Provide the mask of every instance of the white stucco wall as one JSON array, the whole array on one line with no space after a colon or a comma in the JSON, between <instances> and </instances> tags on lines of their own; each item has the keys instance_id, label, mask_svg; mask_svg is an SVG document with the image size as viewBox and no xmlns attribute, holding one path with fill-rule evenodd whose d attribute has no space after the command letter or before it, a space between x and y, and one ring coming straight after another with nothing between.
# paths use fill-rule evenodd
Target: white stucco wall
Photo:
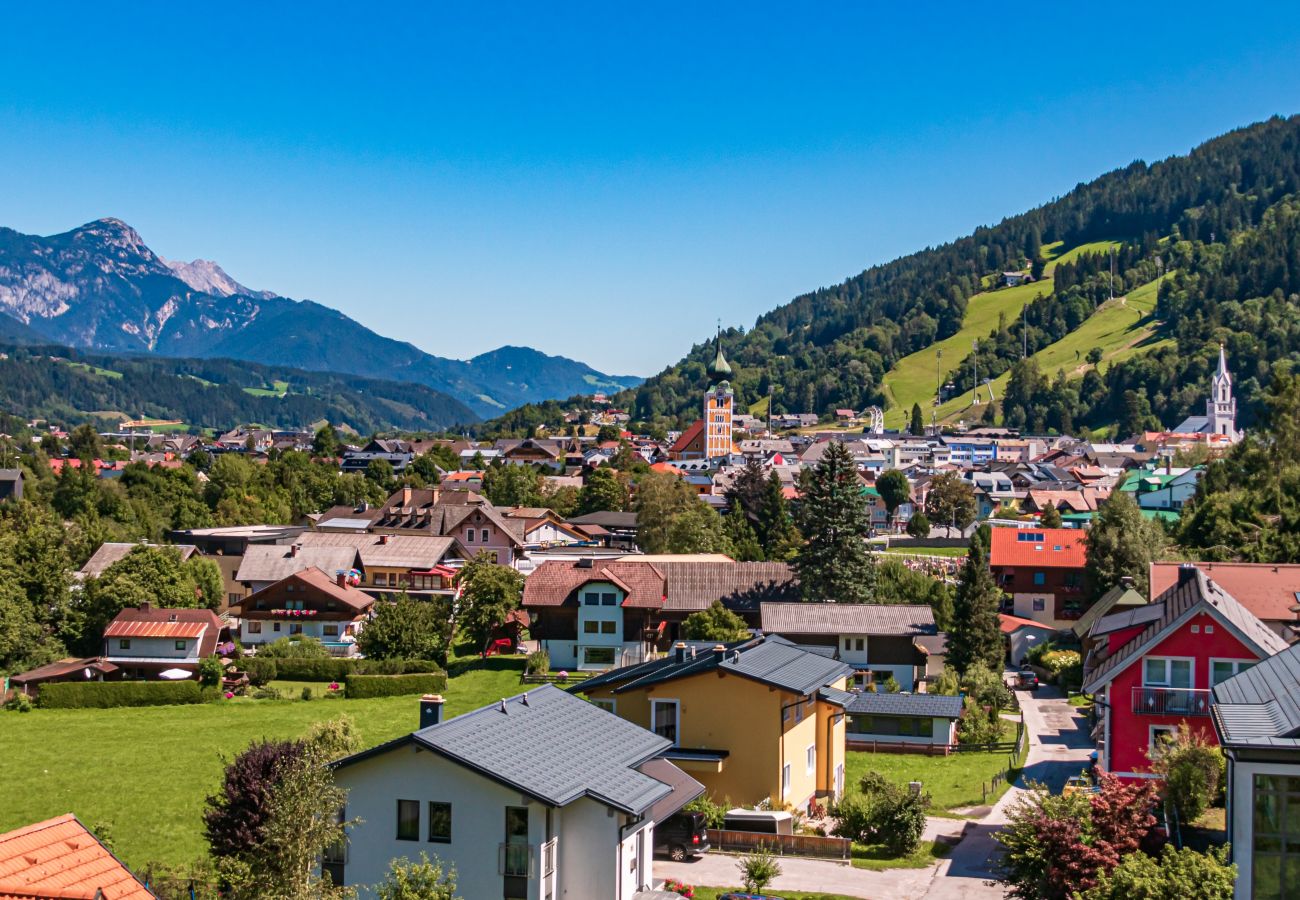
<instances>
[{"instance_id":1,"label":"white stucco wall","mask_svg":"<svg viewBox=\"0 0 1300 900\"><path fill-rule=\"evenodd\" d=\"M928 744L939 745L955 743L955 720L944 718L932 718L932 737L909 735L865 733L854 731L853 717L849 716L847 726L846 739L874 740L884 743L917 744Z\"/></svg>"},{"instance_id":2,"label":"white stucco wall","mask_svg":"<svg viewBox=\"0 0 1300 900\"><path fill-rule=\"evenodd\" d=\"M123 638L106 638L107 650L106 655L112 658L165 658L181 660L198 660L199 639L186 639L184 650L176 650L176 638L144 638L134 637L124 639L129 641L129 648L123 649L120 645Z\"/></svg>"}]
</instances>

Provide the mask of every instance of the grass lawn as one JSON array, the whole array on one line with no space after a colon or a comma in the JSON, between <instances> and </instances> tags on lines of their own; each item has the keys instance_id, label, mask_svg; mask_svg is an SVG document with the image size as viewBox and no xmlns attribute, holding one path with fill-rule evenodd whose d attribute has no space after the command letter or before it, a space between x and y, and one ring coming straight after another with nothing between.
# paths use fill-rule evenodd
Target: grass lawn
<instances>
[{"instance_id":1,"label":"grass lawn","mask_svg":"<svg viewBox=\"0 0 1300 900\"><path fill-rule=\"evenodd\" d=\"M781 891L774 894L785 900L861 900L861 899L838 894ZM695 900L714 900L726 893L743 891L742 887L716 887L696 886L694 892ZM770 894L773 889L767 889Z\"/></svg>"},{"instance_id":2,"label":"grass lawn","mask_svg":"<svg viewBox=\"0 0 1300 900\"><path fill-rule=\"evenodd\" d=\"M964 557L969 553L968 548L960 547L891 547L880 551L890 554L917 556Z\"/></svg>"},{"instance_id":3,"label":"grass lawn","mask_svg":"<svg viewBox=\"0 0 1300 900\"><path fill-rule=\"evenodd\" d=\"M86 363L76 362L67 362L66 364L73 368L79 369L102 377L113 379L121 379L125 376L122 372L94 366Z\"/></svg>"},{"instance_id":4,"label":"grass lawn","mask_svg":"<svg viewBox=\"0 0 1300 900\"><path fill-rule=\"evenodd\" d=\"M845 779L846 792L857 792L861 778L869 771L879 772L891 781L903 785L914 780L921 781L923 791L930 794L932 799L931 814L939 815L952 814L951 810L990 804L1005 790L1005 783L986 796L982 790L996 774L1006 768L1010 754L1003 752L971 752L955 753L945 757L918 754L874 753L863 751L849 751L847 755ZM1015 722L1004 722L1004 731L1010 729L1009 741L1014 737Z\"/></svg>"},{"instance_id":5,"label":"grass lawn","mask_svg":"<svg viewBox=\"0 0 1300 900\"><path fill-rule=\"evenodd\" d=\"M224 757L232 756L256 739L299 737L314 723L346 713L353 718L364 748L414 730L419 722L416 696L358 700L268 701L241 700L204 705L87 710L35 710L29 713L0 712L0 784L4 784L0 815L0 832L72 811L90 826L109 822L119 855L136 870L151 862L181 866L205 854L201 817L204 797L218 788ZM521 657L494 659L449 681L445 715L456 715L520 692ZM324 693L325 684L316 684L313 692Z\"/></svg>"},{"instance_id":6,"label":"grass lawn","mask_svg":"<svg viewBox=\"0 0 1300 900\"><path fill-rule=\"evenodd\" d=\"M947 856L951 849L949 845L935 841L922 841L915 852L905 857L895 857L890 855L883 845L869 845L853 844L851 860L853 867L877 871L899 868L924 868Z\"/></svg>"},{"instance_id":7,"label":"grass lawn","mask_svg":"<svg viewBox=\"0 0 1300 900\"><path fill-rule=\"evenodd\" d=\"M1092 700L1083 694L1077 694L1068 698L1068 704L1073 707L1080 708L1087 708L1093 705Z\"/></svg>"}]
</instances>

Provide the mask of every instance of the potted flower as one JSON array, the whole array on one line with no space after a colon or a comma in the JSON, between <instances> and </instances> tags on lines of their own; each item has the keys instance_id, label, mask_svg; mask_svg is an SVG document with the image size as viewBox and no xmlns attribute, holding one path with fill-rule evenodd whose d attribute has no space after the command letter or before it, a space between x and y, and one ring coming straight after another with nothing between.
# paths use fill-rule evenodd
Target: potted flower
<instances>
[{"instance_id":1,"label":"potted flower","mask_svg":"<svg viewBox=\"0 0 1300 900\"><path fill-rule=\"evenodd\" d=\"M567 670L562 670L557 673L557 680L562 683L567 681L569 676Z\"/></svg>"}]
</instances>

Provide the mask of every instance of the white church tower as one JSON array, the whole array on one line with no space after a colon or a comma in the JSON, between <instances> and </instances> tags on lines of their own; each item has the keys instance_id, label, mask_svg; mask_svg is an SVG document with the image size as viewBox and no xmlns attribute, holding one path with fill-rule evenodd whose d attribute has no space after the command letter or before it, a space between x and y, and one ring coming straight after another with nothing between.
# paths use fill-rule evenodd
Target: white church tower
<instances>
[{"instance_id":1,"label":"white church tower","mask_svg":"<svg viewBox=\"0 0 1300 900\"><path fill-rule=\"evenodd\" d=\"M1227 368L1225 350L1221 344L1218 367L1213 378L1211 396L1207 401L1205 433L1228 436L1235 442L1239 437L1235 427L1236 405L1232 389L1232 380Z\"/></svg>"}]
</instances>

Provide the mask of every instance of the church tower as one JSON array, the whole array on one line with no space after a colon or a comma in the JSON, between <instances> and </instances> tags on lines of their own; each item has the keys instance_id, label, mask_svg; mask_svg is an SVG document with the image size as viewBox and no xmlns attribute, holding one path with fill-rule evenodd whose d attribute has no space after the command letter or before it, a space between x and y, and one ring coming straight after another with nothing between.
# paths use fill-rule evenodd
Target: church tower
<instances>
[{"instance_id":1,"label":"church tower","mask_svg":"<svg viewBox=\"0 0 1300 900\"><path fill-rule=\"evenodd\" d=\"M1211 396L1207 401L1205 432L1220 435L1225 435L1235 442L1238 438L1235 426L1236 405L1232 390L1232 380L1227 368L1225 350L1221 344L1218 367L1212 382Z\"/></svg>"},{"instance_id":2,"label":"church tower","mask_svg":"<svg viewBox=\"0 0 1300 900\"><path fill-rule=\"evenodd\" d=\"M733 372L722 351L720 328L717 339L717 352L713 363L708 372L710 387L705 396L704 411L705 459L711 459L732 454L734 450L733 438L734 396L729 380Z\"/></svg>"}]
</instances>

